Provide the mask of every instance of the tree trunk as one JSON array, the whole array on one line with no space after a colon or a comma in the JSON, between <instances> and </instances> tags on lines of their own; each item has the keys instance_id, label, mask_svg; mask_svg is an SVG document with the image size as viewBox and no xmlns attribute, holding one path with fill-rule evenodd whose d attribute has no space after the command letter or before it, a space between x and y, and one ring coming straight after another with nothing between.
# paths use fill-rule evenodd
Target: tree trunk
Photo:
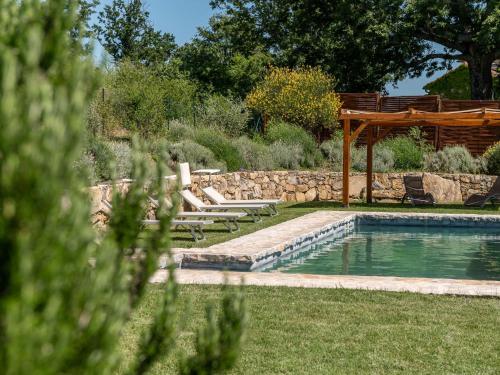
<instances>
[{"instance_id":1,"label":"tree trunk","mask_svg":"<svg viewBox=\"0 0 500 375\"><path fill-rule=\"evenodd\" d=\"M472 57L468 62L471 90L471 99L480 100L489 100L493 99L493 80L491 72L491 67L494 60L488 56L487 57L481 56L483 57Z\"/></svg>"}]
</instances>

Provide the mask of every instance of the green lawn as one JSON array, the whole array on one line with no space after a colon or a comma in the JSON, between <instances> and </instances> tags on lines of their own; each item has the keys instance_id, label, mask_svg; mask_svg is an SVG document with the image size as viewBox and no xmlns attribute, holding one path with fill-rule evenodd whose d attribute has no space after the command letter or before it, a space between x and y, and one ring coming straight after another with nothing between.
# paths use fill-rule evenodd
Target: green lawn
<instances>
[{"instance_id":1,"label":"green lawn","mask_svg":"<svg viewBox=\"0 0 500 375\"><path fill-rule=\"evenodd\" d=\"M500 367L500 298L478 298L351 290L254 287L247 286L245 292L250 319L246 339L238 366L232 373L241 374L497 374ZM185 328L179 334L179 350L191 350L195 329L203 320L205 304L220 300L221 288L217 286L181 286L180 301L180 316ZM125 336L121 344L125 357L135 346L141 330L151 321L151 313L161 292L161 286L151 286L147 294L146 300L127 327ZM175 359L165 358L152 369L153 374L175 373Z\"/></svg>"},{"instance_id":2,"label":"green lawn","mask_svg":"<svg viewBox=\"0 0 500 375\"><path fill-rule=\"evenodd\" d=\"M482 209L476 209L464 208L462 204L450 205L438 205L434 207L414 207L408 203L404 205L397 203L376 203L369 205L365 203L352 203L350 208L343 208L341 204L336 202L321 202L300 203L289 203L280 206L280 215L273 217L264 216L262 222L258 223L254 223L250 218L245 218L241 224L241 231L234 233L228 233L227 229L220 223L208 226L205 231L207 240L196 243L192 240L189 233L181 230L172 232L173 247L189 248L190 247L205 247L256 231L260 229L286 221L305 214L319 210L360 211L408 212L420 212L453 213L500 214L499 205L495 206L489 205Z\"/></svg>"}]
</instances>

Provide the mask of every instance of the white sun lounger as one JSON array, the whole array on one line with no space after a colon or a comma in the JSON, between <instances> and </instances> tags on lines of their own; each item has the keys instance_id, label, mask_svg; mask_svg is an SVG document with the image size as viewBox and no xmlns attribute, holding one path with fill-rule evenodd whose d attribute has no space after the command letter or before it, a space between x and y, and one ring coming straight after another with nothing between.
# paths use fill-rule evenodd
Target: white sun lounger
<instances>
[{"instance_id":1,"label":"white sun lounger","mask_svg":"<svg viewBox=\"0 0 500 375\"><path fill-rule=\"evenodd\" d=\"M269 206L266 204L240 204L210 205L206 205L189 190L182 190L179 192L183 199L198 211L204 212L209 211L223 211L223 212L231 210L241 210L247 213L252 216L254 222L261 221L260 211L267 208Z\"/></svg>"},{"instance_id":2,"label":"white sun lounger","mask_svg":"<svg viewBox=\"0 0 500 375\"><path fill-rule=\"evenodd\" d=\"M213 220L189 220L175 219L171 221L171 225L178 229L179 227L184 228L189 230L194 241L197 242L205 239L205 235L202 228L206 225L214 224ZM142 225L146 226L155 225L159 225L159 220L142 220Z\"/></svg>"},{"instance_id":3,"label":"white sun lounger","mask_svg":"<svg viewBox=\"0 0 500 375\"><path fill-rule=\"evenodd\" d=\"M171 221L171 225L175 227L176 230L179 226L185 228L189 230L193 239L196 242L205 239L203 228L205 225L214 224L213 220L195 220L193 219L189 220L175 219ZM144 226L155 225L159 224L159 220L142 220L141 223ZM101 201L108 210L108 214L112 209L112 205L107 199L103 198Z\"/></svg>"},{"instance_id":4,"label":"white sun lounger","mask_svg":"<svg viewBox=\"0 0 500 375\"><path fill-rule=\"evenodd\" d=\"M238 221L240 218L247 216L247 212L201 212L178 212L176 216L178 218L185 219L189 219L187 218L202 220L211 219L215 220L220 219L223 225L227 228L229 232L238 231L240 228Z\"/></svg>"},{"instance_id":5,"label":"white sun lounger","mask_svg":"<svg viewBox=\"0 0 500 375\"><path fill-rule=\"evenodd\" d=\"M279 199L264 199L242 200L228 200L221 194L211 186L201 189L209 199L216 204L220 205L243 204L267 204L271 215L277 215L278 213L276 205L283 202Z\"/></svg>"},{"instance_id":6,"label":"white sun lounger","mask_svg":"<svg viewBox=\"0 0 500 375\"><path fill-rule=\"evenodd\" d=\"M176 214L176 218L185 219L196 219L201 220L214 219L212 220L220 219L229 232L238 231L240 228L238 221L240 218L247 216L247 212L202 212L199 211L195 212L179 212ZM157 200L151 197L148 197L153 206L158 207L159 204Z\"/></svg>"}]
</instances>

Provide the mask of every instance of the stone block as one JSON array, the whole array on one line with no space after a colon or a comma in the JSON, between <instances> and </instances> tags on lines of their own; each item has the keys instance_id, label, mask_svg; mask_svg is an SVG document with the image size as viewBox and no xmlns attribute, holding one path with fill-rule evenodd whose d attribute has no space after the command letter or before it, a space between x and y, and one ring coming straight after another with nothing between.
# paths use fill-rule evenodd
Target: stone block
<instances>
[{"instance_id":1,"label":"stone block","mask_svg":"<svg viewBox=\"0 0 500 375\"><path fill-rule=\"evenodd\" d=\"M317 190L314 188L310 188L305 194L305 199L307 202L316 200L317 194Z\"/></svg>"},{"instance_id":2,"label":"stone block","mask_svg":"<svg viewBox=\"0 0 500 375\"><path fill-rule=\"evenodd\" d=\"M300 202L305 202L306 198L305 199L305 194L301 192L296 192L295 195L295 201Z\"/></svg>"},{"instance_id":3,"label":"stone block","mask_svg":"<svg viewBox=\"0 0 500 375\"><path fill-rule=\"evenodd\" d=\"M319 192L318 196L320 201L327 200L330 198L330 193L325 189L320 189Z\"/></svg>"},{"instance_id":4,"label":"stone block","mask_svg":"<svg viewBox=\"0 0 500 375\"><path fill-rule=\"evenodd\" d=\"M309 189L308 185L302 184L301 185L297 185L296 190L297 191L304 193L308 191Z\"/></svg>"},{"instance_id":5,"label":"stone block","mask_svg":"<svg viewBox=\"0 0 500 375\"><path fill-rule=\"evenodd\" d=\"M443 203L462 202L463 200L459 182L451 180L446 179L434 174L424 173L423 176L423 180L424 188L426 192L430 192L438 203Z\"/></svg>"}]
</instances>

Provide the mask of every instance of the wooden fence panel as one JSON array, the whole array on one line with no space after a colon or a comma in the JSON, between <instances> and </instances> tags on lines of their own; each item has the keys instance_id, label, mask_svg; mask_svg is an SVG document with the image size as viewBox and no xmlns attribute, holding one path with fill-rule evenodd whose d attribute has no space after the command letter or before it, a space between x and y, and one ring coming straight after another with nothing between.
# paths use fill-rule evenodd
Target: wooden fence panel
<instances>
[{"instance_id":1,"label":"wooden fence panel","mask_svg":"<svg viewBox=\"0 0 500 375\"><path fill-rule=\"evenodd\" d=\"M342 108L375 112L397 112L406 111L411 108L431 112L445 112L460 111L485 107L490 108L500 109L500 101L456 100L441 100L439 96L380 96L376 93L341 93L340 97L343 102ZM446 146L459 145L465 145L473 155L480 155L491 145L500 140L500 128L496 127L421 127L426 140L434 145L436 149L441 149ZM395 127L388 133L388 137L408 134L408 128L400 127ZM366 132L362 132L356 143L360 145L366 145ZM350 126L355 130L360 123L353 122Z\"/></svg>"},{"instance_id":2,"label":"wooden fence panel","mask_svg":"<svg viewBox=\"0 0 500 375\"><path fill-rule=\"evenodd\" d=\"M466 146L473 155L478 155L483 154L486 149L493 144L500 141L500 128L484 127L479 128L475 127L441 127L439 131L438 146L441 149L446 146L450 146L459 144ZM441 110L445 112L460 111L481 108L489 108L500 109L500 101L459 100L441 100Z\"/></svg>"}]
</instances>

